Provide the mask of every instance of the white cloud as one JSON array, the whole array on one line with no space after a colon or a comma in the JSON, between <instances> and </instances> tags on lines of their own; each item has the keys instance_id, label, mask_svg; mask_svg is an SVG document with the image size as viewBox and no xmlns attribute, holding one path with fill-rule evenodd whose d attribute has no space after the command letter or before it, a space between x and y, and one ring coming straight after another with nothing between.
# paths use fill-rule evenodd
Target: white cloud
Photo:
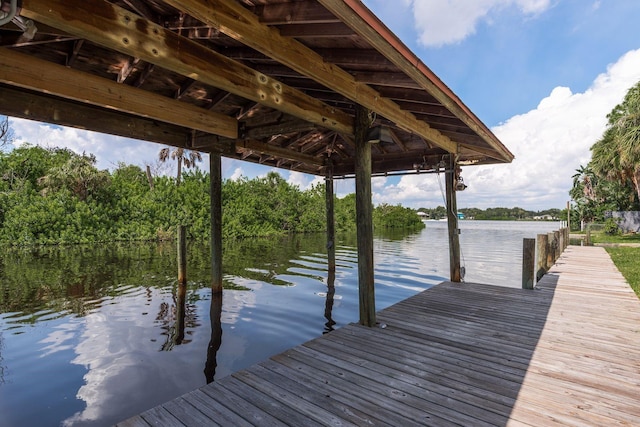
<instances>
[{"instance_id":1,"label":"white cloud","mask_svg":"<svg viewBox=\"0 0 640 427\"><path fill-rule=\"evenodd\" d=\"M581 165L586 165L591 156L590 148L603 134L607 121L606 116L623 98L629 88L640 80L640 49L626 53L616 63L609 66L606 72L596 77L591 86L584 93L574 93L567 87L557 87L532 110L524 114L515 116L491 130L516 156L512 164L489 165L464 168L462 176L469 188L458 195L458 206L483 208L500 206L507 207L517 206L533 210L565 207L573 173ZM426 206L433 207L442 203L436 181L431 180L432 175L404 176L397 185L390 185L376 195L376 200L402 204L415 207Z\"/></svg>"},{"instance_id":2,"label":"white cloud","mask_svg":"<svg viewBox=\"0 0 640 427\"><path fill-rule=\"evenodd\" d=\"M443 195L444 187L444 175L428 174L413 174L400 177L397 183L392 183L386 187L380 188L374 184L373 202L377 205L383 203L394 205L400 204L405 206L420 207L432 207L445 204Z\"/></svg>"},{"instance_id":3,"label":"white cloud","mask_svg":"<svg viewBox=\"0 0 640 427\"><path fill-rule=\"evenodd\" d=\"M45 147L54 147L67 148L79 154L84 152L95 154L98 160L97 165L98 169L115 169L119 160L131 164L143 165L155 162L162 145L89 131L15 118L10 118L10 124L16 136L13 146L19 146L28 143Z\"/></svg>"},{"instance_id":4,"label":"white cloud","mask_svg":"<svg viewBox=\"0 0 640 427\"><path fill-rule=\"evenodd\" d=\"M419 42L424 45L437 47L447 44L459 42L475 33L477 24L482 20L490 21L494 13L502 9L515 6L523 15L536 15L550 7L550 0L418 0L412 0L414 22L419 34Z\"/></svg>"},{"instance_id":5,"label":"white cloud","mask_svg":"<svg viewBox=\"0 0 640 427\"><path fill-rule=\"evenodd\" d=\"M311 175L302 173L301 172L291 171L287 180L290 185L297 186L301 191L305 191L310 189L314 186L322 184L323 185L325 181L324 177ZM278 172L282 175L282 171Z\"/></svg>"},{"instance_id":6,"label":"white cloud","mask_svg":"<svg viewBox=\"0 0 640 427\"><path fill-rule=\"evenodd\" d=\"M243 171L241 167L236 167L238 168L235 168L229 179L234 181L239 179L244 175Z\"/></svg>"},{"instance_id":7,"label":"white cloud","mask_svg":"<svg viewBox=\"0 0 640 427\"><path fill-rule=\"evenodd\" d=\"M517 156L512 165L496 165L469 169L469 194L481 199L497 196L508 206L534 205L540 208L549 207L563 207L568 198L572 174L581 164L586 165L590 158L590 147L602 136L607 122L606 115L622 100L628 89L640 79L640 50L629 52L608 68L607 72L598 76L584 93L572 93L569 88L557 87L532 110L525 114L513 117L493 130L496 135Z\"/></svg>"}]
</instances>

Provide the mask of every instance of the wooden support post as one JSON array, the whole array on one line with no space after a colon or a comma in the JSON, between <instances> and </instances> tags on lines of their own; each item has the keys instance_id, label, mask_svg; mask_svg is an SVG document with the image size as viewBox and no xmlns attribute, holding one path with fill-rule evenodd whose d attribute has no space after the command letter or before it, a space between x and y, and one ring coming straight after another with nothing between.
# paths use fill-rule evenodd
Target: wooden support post
<instances>
[{"instance_id":1,"label":"wooden support post","mask_svg":"<svg viewBox=\"0 0 640 427\"><path fill-rule=\"evenodd\" d=\"M178 274L178 285L186 285L187 280L186 275L186 266L187 262L186 257L186 227L183 225L179 225L177 231L177 252Z\"/></svg>"},{"instance_id":2,"label":"wooden support post","mask_svg":"<svg viewBox=\"0 0 640 427\"><path fill-rule=\"evenodd\" d=\"M554 231L554 259L553 257L554 264L557 261L560 256L561 250L560 234L559 230L555 230L557 231Z\"/></svg>"},{"instance_id":3,"label":"wooden support post","mask_svg":"<svg viewBox=\"0 0 640 427\"><path fill-rule=\"evenodd\" d=\"M222 191L221 154L213 152L209 154L210 158L210 200L211 222L211 281L212 293L222 293L223 286L222 277Z\"/></svg>"},{"instance_id":4,"label":"wooden support post","mask_svg":"<svg viewBox=\"0 0 640 427\"><path fill-rule=\"evenodd\" d=\"M373 217L371 175L372 164L371 159L371 146L366 137L370 124L369 111L361 106L357 106L354 119L355 141L356 203L357 237L358 261L359 292L360 324L371 327L376 324L375 307L373 240Z\"/></svg>"},{"instance_id":5,"label":"wooden support post","mask_svg":"<svg viewBox=\"0 0 640 427\"><path fill-rule=\"evenodd\" d=\"M548 239L548 234L537 234L537 268L536 279L540 280L548 270L547 263Z\"/></svg>"},{"instance_id":6,"label":"wooden support post","mask_svg":"<svg viewBox=\"0 0 640 427\"><path fill-rule=\"evenodd\" d=\"M460 249L457 210L457 202L455 190L455 171L456 165L454 155L450 154L449 166L445 174L446 190L446 201L449 243L450 275L451 282L461 282L461 272Z\"/></svg>"},{"instance_id":7,"label":"wooden support post","mask_svg":"<svg viewBox=\"0 0 640 427\"><path fill-rule=\"evenodd\" d=\"M331 168L330 166L325 182L326 206L326 224L327 244L326 242L328 261L328 271L335 273L335 226L334 203L334 193L333 176Z\"/></svg>"},{"instance_id":8,"label":"wooden support post","mask_svg":"<svg viewBox=\"0 0 640 427\"><path fill-rule=\"evenodd\" d=\"M571 205L569 201L567 203L567 224L568 234L570 234L571 228Z\"/></svg>"},{"instance_id":9,"label":"wooden support post","mask_svg":"<svg viewBox=\"0 0 640 427\"><path fill-rule=\"evenodd\" d=\"M526 238L523 241L523 251L522 274L522 289L534 289L535 281L535 259L536 239Z\"/></svg>"},{"instance_id":10,"label":"wooden support post","mask_svg":"<svg viewBox=\"0 0 640 427\"><path fill-rule=\"evenodd\" d=\"M554 258L554 233L552 232L547 234L548 238L547 253L547 271L552 267L555 261Z\"/></svg>"},{"instance_id":11,"label":"wooden support post","mask_svg":"<svg viewBox=\"0 0 640 427\"><path fill-rule=\"evenodd\" d=\"M150 166L148 165L146 165L146 174L150 189L152 192L154 189L154 185L153 178L151 172Z\"/></svg>"}]
</instances>

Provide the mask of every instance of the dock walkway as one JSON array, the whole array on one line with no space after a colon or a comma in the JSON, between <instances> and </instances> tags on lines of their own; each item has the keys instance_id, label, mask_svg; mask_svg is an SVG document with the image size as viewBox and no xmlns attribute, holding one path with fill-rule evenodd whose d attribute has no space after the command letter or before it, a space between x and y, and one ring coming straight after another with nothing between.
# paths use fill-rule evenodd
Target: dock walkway
<instances>
[{"instance_id":1,"label":"dock walkway","mask_svg":"<svg viewBox=\"0 0 640 427\"><path fill-rule=\"evenodd\" d=\"M377 313L382 328L366 328L353 323L124 421L119 426L177 425L268 426L423 425L446 426L558 425L581 426L640 425L640 302L613 264L603 247L569 247L534 291L479 284L445 282Z\"/></svg>"}]
</instances>

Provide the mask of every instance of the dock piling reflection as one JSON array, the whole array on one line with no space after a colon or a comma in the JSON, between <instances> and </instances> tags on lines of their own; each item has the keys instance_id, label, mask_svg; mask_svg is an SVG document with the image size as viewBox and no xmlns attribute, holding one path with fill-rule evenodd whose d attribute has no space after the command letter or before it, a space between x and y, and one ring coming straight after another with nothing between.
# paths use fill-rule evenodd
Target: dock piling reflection
<instances>
[{"instance_id":1,"label":"dock piling reflection","mask_svg":"<svg viewBox=\"0 0 640 427\"><path fill-rule=\"evenodd\" d=\"M207 385L208 384L214 381L215 374L217 366L217 353L221 345L222 333L221 319L222 305L222 293L217 293L213 292L211 298L210 314L211 332L211 337L207 349L207 356L204 371Z\"/></svg>"}]
</instances>

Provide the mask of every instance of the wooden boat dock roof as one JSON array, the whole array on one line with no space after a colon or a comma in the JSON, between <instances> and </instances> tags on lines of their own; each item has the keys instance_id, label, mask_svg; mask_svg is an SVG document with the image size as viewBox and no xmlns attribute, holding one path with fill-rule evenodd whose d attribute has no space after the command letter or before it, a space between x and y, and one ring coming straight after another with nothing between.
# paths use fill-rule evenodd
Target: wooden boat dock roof
<instances>
[{"instance_id":1,"label":"wooden boat dock roof","mask_svg":"<svg viewBox=\"0 0 640 427\"><path fill-rule=\"evenodd\" d=\"M441 80L388 29L360 0L0 0L5 11L16 1L17 15L0 28L0 114L83 128L196 150L307 173L343 175L354 174L354 112L358 104L371 111L371 141L378 141L372 149L372 172L427 171L442 165L443 155L454 154L458 165L509 163L514 156Z\"/></svg>"}]
</instances>

